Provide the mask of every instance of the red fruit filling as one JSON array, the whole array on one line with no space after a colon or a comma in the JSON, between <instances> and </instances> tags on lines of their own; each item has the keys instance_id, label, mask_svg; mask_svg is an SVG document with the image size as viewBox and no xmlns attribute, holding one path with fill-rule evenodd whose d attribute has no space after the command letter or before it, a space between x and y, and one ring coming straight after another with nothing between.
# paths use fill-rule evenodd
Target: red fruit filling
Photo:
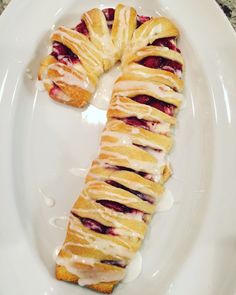
<instances>
[{"instance_id":1,"label":"red fruit filling","mask_svg":"<svg viewBox=\"0 0 236 295\"><path fill-rule=\"evenodd\" d=\"M179 48L177 48L174 41L175 41L175 38L173 37L166 37L168 38L164 38L156 39L151 45L166 47L167 47L172 50L176 51L180 53L181 52Z\"/></svg>"},{"instance_id":2,"label":"red fruit filling","mask_svg":"<svg viewBox=\"0 0 236 295\"><path fill-rule=\"evenodd\" d=\"M75 28L76 31L80 33L85 35L86 36L90 35L89 34L89 32L85 23L82 19L81 21Z\"/></svg>"},{"instance_id":3,"label":"red fruit filling","mask_svg":"<svg viewBox=\"0 0 236 295\"><path fill-rule=\"evenodd\" d=\"M135 117L130 117L126 118L122 118L124 119L117 118L127 124L135 127L139 127L155 133L157 132L158 124L160 124L160 122L158 121L150 121L143 119L139 119ZM159 132L158 132L158 133L162 134ZM164 132L163 134L165 134Z\"/></svg>"},{"instance_id":4,"label":"red fruit filling","mask_svg":"<svg viewBox=\"0 0 236 295\"><path fill-rule=\"evenodd\" d=\"M128 207L124 205L114 201L106 200L98 200L96 202L106 207L115 211L125 213L129 213L133 214L142 213L141 211L131 208ZM109 180L106 182L112 185Z\"/></svg>"},{"instance_id":5,"label":"red fruit filling","mask_svg":"<svg viewBox=\"0 0 236 295\"><path fill-rule=\"evenodd\" d=\"M103 9L102 12L103 12L107 22L107 24L110 30L112 27L114 19L115 9L113 8L105 8L107 9Z\"/></svg>"},{"instance_id":6,"label":"red fruit filling","mask_svg":"<svg viewBox=\"0 0 236 295\"><path fill-rule=\"evenodd\" d=\"M137 28L147 21L151 19L149 16L143 16L137 15Z\"/></svg>"},{"instance_id":7,"label":"red fruit filling","mask_svg":"<svg viewBox=\"0 0 236 295\"><path fill-rule=\"evenodd\" d=\"M148 56L141 60L139 63L140 64L147 67L152 68L157 68L165 70L170 72L175 73L178 71L182 71L182 66L179 62L167 59L162 57L154 56Z\"/></svg>"},{"instance_id":8,"label":"red fruit filling","mask_svg":"<svg viewBox=\"0 0 236 295\"><path fill-rule=\"evenodd\" d=\"M127 191L135 195L141 199L148 202L152 204L154 203L154 201L153 197L150 196L142 193L138 191L134 190L131 189L125 186L124 186L121 184L111 180L109 180L105 182L113 186Z\"/></svg>"},{"instance_id":9,"label":"red fruit filling","mask_svg":"<svg viewBox=\"0 0 236 295\"><path fill-rule=\"evenodd\" d=\"M145 149L149 148L157 152L162 152L162 149L154 148L146 146L145 146L138 144L132 144L138 147L144 149L142 150L147 150Z\"/></svg>"},{"instance_id":10,"label":"red fruit filling","mask_svg":"<svg viewBox=\"0 0 236 295\"><path fill-rule=\"evenodd\" d=\"M117 170L121 171L119 170L129 171L137 174L141 176L146 179L153 181L154 181L153 175L145 172L137 171L133 169L127 167L119 166L114 166L109 164L105 164L105 167L108 169Z\"/></svg>"},{"instance_id":11,"label":"red fruit filling","mask_svg":"<svg viewBox=\"0 0 236 295\"><path fill-rule=\"evenodd\" d=\"M76 214L73 212L72 211L72 215L76 217L77 218L79 218L81 222L85 227L89 228L89 229L101 234L106 234L117 235L114 232L114 228L112 227L106 226L97 221L93 220L93 219L81 217Z\"/></svg>"},{"instance_id":12,"label":"red fruit filling","mask_svg":"<svg viewBox=\"0 0 236 295\"><path fill-rule=\"evenodd\" d=\"M139 119L135 117L128 117L123 119L122 119L124 123L125 123L132 126L137 127L143 128L149 130L148 123L149 122L143 119Z\"/></svg>"},{"instance_id":13,"label":"red fruit filling","mask_svg":"<svg viewBox=\"0 0 236 295\"><path fill-rule=\"evenodd\" d=\"M62 91L53 81L53 86L50 90L49 95L54 97L58 96L58 94Z\"/></svg>"},{"instance_id":14,"label":"red fruit filling","mask_svg":"<svg viewBox=\"0 0 236 295\"><path fill-rule=\"evenodd\" d=\"M176 107L173 105L159 100L150 96L146 95L140 95L133 97L132 100L136 101L136 102L144 104L149 105L165 113L170 116L174 116L175 111Z\"/></svg>"},{"instance_id":15,"label":"red fruit filling","mask_svg":"<svg viewBox=\"0 0 236 295\"><path fill-rule=\"evenodd\" d=\"M78 56L73 53L70 49L61 43L57 42L53 42L53 47L51 55L55 57L58 61L63 63L67 65L70 64L74 64L79 62L79 60Z\"/></svg>"},{"instance_id":16,"label":"red fruit filling","mask_svg":"<svg viewBox=\"0 0 236 295\"><path fill-rule=\"evenodd\" d=\"M125 261L119 260L101 260L101 263L112 265L124 268L126 267L126 265Z\"/></svg>"}]
</instances>

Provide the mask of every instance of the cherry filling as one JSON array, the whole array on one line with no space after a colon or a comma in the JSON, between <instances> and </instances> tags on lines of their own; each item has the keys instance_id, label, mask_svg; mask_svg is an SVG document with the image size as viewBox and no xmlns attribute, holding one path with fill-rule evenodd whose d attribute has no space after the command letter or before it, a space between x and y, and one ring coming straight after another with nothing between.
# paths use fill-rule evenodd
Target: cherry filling
<instances>
[{"instance_id":1,"label":"cherry filling","mask_svg":"<svg viewBox=\"0 0 236 295\"><path fill-rule=\"evenodd\" d=\"M134 97L131 99L139 103L149 105L165 113L170 116L174 116L175 111L176 107L173 105L159 100L150 96L146 95L139 95Z\"/></svg>"},{"instance_id":2,"label":"cherry filling","mask_svg":"<svg viewBox=\"0 0 236 295\"><path fill-rule=\"evenodd\" d=\"M154 203L154 198L148 195L147 195L135 190L133 190L125 186L124 186L121 184L111 180L108 180L105 182L113 186L127 191L135 195L141 199L148 202L152 204Z\"/></svg>"},{"instance_id":3,"label":"cherry filling","mask_svg":"<svg viewBox=\"0 0 236 295\"><path fill-rule=\"evenodd\" d=\"M129 171L137 174L141 176L146 179L153 181L154 181L154 176L151 174L145 172L139 171L137 171L133 169L127 167L121 166L115 166L107 164L105 164L105 166L106 168L120 171L120 170Z\"/></svg>"},{"instance_id":4,"label":"cherry filling","mask_svg":"<svg viewBox=\"0 0 236 295\"><path fill-rule=\"evenodd\" d=\"M114 19L115 9L113 8L105 8L107 9L103 9L102 11L106 19L107 23L109 29L111 29L113 24Z\"/></svg>"},{"instance_id":5,"label":"cherry filling","mask_svg":"<svg viewBox=\"0 0 236 295\"><path fill-rule=\"evenodd\" d=\"M90 35L89 34L89 32L85 23L82 19L81 21L75 28L76 31L86 36Z\"/></svg>"},{"instance_id":6,"label":"cherry filling","mask_svg":"<svg viewBox=\"0 0 236 295\"><path fill-rule=\"evenodd\" d=\"M124 205L114 201L106 200L97 200L96 202L108 208L118 212L127 213L135 214L140 213L144 213L140 211L132 208L130 208ZM112 185L109 180L106 182Z\"/></svg>"},{"instance_id":7,"label":"cherry filling","mask_svg":"<svg viewBox=\"0 0 236 295\"><path fill-rule=\"evenodd\" d=\"M53 86L50 90L49 95L54 97L58 97L61 93L62 90L53 82Z\"/></svg>"},{"instance_id":8,"label":"cherry filling","mask_svg":"<svg viewBox=\"0 0 236 295\"><path fill-rule=\"evenodd\" d=\"M143 149L144 150L151 149L157 152L162 152L162 149L158 148L154 148L146 146L145 146L138 144L132 144L138 147Z\"/></svg>"},{"instance_id":9,"label":"cherry filling","mask_svg":"<svg viewBox=\"0 0 236 295\"><path fill-rule=\"evenodd\" d=\"M140 64L147 67L152 68L157 68L161 69L174 73L182 72L182 66L179 62L167 59L163 57L153 56L148 56L141 60L139 63Z\"/></svg>"},{"instance_id":10,"label":"cherry filling","mask_svg":"<svg viewBox=\"0 0 236 295\"><path fill-rule=\"evenodd\" d=\"M120 267L123 268L127 267L126 266L126 265L125 261L119 260L101 260L101 263L107 264Z\"/></svg>"},{"instance_id":11,"label":"cherry filling","mask_svg":"<svg viewBox=\"0 0 236 295\"><path fill-rule=\"evenodd\" d=\"M137 28L147 21L151 19L149 16L143 16L137 15L137 27L135 28Z\"/></svg>"},{"instance_id":12,"label":"cherry filling","mask_svg":"<svg viewBox=\"0 0 236 295\"><path fill-rule=\"evenodd\" d=\"M70 49L61 43L57 42L53 42L53 47L51 55L55 57L58 61L63 63L67 65L70 64L74 64L79 62L79 60L78 56L73 53Z\"/></svg>"},{"instance_id":13,"label":"cherry filling","mask_svg":"<svg viewBox=\"0 0 236 295\"><path fill-rule=\"evenodd\" d=\"M178 52L181 53L180 49L176 47L175 42L175 38L173 37L168 37L164 38L156 39L151 45L166 47L168 47L170 49Z\"/></svg>"},{"instance_id":14,"label":"cherry filling","mask_svg":"<svg viewBox=\"0 0 236 295\"><path fill-rule=\"evenodd\" d=\"M122 121L129 125L136 127L139 127L145 129L149 131L156 132L156 128L159 123L160 125L160 122L148 121L144 119L139 119L135 117L128 117L123 119L122 120Z\"/></svg>"},{"instance_id":15,"label":"cherry filling","mask_svg":"<svg viewBox=\"0 0 236 295\"><path fill-rule=\"evenodd\" d=\"M114 228L112 227L106 226L92 219L88 218L81 217L76 214L73 212L71 212L74 217L78 218L85 227L89 228L89 229L101 234L106 234L117 235L114 232Z\"/></svg>"},{"instance_id":16,"label":"cherry filling","mask_svg":"<svg viewBox=\"0 0 236 295\"><path fill-rule=\"evenodd\" d=\"M150 128L148 126L148 121L147 121L143 119L139 119L135 117L128 117L121 120L123 121L123 122L129 125L136 127L144 128L145 129L150 130Z\"/></svg>"}]
</instances>

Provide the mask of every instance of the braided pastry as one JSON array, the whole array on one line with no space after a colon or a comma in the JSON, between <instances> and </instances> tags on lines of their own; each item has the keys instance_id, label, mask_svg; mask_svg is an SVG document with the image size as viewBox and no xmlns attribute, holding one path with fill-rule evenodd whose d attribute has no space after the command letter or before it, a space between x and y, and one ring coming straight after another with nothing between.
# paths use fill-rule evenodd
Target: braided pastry
<instances>
[{"instance_id":1,"label":"braided pastry","mask_svg":"<svg viewBox=\"0 0 236 295\"><path fill-rule=\"evenodd\" d=\"M180 52L176 45L176 39L180 33L171 21L163 17L146 17L138 16L134 8L119 4L115 10L110 8L105 10L93 9L83 14L81 23L74 29L61 27L52 34L53 52L41 63L39 79L43 79L46 88L53 99L61 102L79 107L84 106L89 100L95 88L99 76L115 64L120 58L122 62L122 73L115 83L109 108L107 114L107 123L102 134L99 155L92 165L85 181L85 186L70 213L66 238L56 260L56 277L61 280L74 282L104 293L111 293L115 285L124 278L126 267L140 247L152 216L164 190L163 186L172 173L167 156L172 146L171 130L176 122L176 115L183 99L181 92L183 88L182 74L184 66L184 62Z\"/></svg>"}]
</instances>

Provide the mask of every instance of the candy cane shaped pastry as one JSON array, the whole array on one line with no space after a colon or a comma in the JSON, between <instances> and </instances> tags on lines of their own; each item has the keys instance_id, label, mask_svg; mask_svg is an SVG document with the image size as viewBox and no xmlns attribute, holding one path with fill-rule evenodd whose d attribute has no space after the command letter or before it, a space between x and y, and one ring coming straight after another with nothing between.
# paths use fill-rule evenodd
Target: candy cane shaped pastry
<instances>
[{"instance_id":1,"label":"candy cane shaped pastry","mask_svg":"<svg viewBox=\"0 0 236 295\"><path fill-rule=\"evenodd\" d=\"M100 292L111 293L113 289L125 276L126 268L141 245L149 224L164 191L164 184L172 174L168 156L173 144L172 132L176 122L176 118L182 100L184 61L176 43L179 32L173 23L168 18L139 16L134 8L118 4L117 9L109 8L102 10L95 8L83 14L81 23L74 29L60 27L52 34L53 52L42 61L39 75L49 93L55 100L75 106L80 107L88 103L97 83L99 76L113 66L118 60L122 60L122 72L114 85L111 99L107 114L107 122L102 133L99 152L86 177L84 187L70 212L66 238L56 259L56 277L60 280L77 283Z\"/></svg>"}]
</instances>

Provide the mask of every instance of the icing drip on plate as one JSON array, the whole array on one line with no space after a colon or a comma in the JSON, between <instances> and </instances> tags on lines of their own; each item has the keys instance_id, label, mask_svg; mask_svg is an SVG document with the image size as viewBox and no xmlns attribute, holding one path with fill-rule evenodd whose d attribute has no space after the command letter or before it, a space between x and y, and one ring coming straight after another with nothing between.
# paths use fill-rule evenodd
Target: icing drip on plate
<instances>
[{"instance_id":1,"label":"icing drip on plate","mask_svg":"<svg viewBox=\"0 0 236 295\"><path fill-rule=\"evenodd\" d=\"M91 104L99 109L103 110L107 110L110 102L110 100L112 89L110 89L106 86L114 84L115 80L116 80L120 73L120 71L119 66L115 66L114 68L109 71L109 73L104 73L102 77L100 79L99 83L97 87L96 93L95 93L91 102Z\"/></svg>"},{"instance_id":2,"label":"icing drip on plate","mask_svg":"<svg viewBox=\"0 0 236 295\"><path fill-rule=\"evenodd\" d=\"M127 266L126 271L126 275L124 279L121 281L124 283L128 283L133 281L137 279L141 273L142 271L142 256L140 252L137 252L133 259L131 261L129 265Z\"/></svg>"},{"instance_id":3,"label":"icing drip on plate","mask_svg":"<svg viewBox=\"0 0 236 295\"><path fill-rule=\"evenodd\" d=\"M156 211L159 212L161 212L169 210L173 207L174 202L174 198L172 193L171 191L166 189L161 198L160 199L159 203L157 205Z\"/></svg>"},{"instance_id":4,"label":"icing drip on plate","mask_svg":"<svg viewBox=\"0 0 236 295\"><path fill-rule=\"evenodd\" d=\"M39 188L39 192L43 199L46 206L49 207L54 207L55 205L55 200L47 195L40 189Z\"/></svg>"},{"instance_id":5,"label":"icing drip on plate","mask_svg":"<svg viewBox=\"0 0 236 295\"><path fill-rule=\"evenodd\" d=\"M49 224L56 228L60 230L65 230L67 225L68 219L68 217L66 216L54 216L49 219Z\"/></svg>"}]
</instances>

